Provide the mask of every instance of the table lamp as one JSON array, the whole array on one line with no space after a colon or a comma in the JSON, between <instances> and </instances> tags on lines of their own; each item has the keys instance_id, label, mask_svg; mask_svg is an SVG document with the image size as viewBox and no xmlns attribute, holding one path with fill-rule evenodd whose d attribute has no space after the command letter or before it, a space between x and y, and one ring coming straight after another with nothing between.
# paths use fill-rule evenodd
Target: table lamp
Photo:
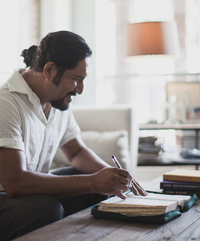
<instances>
[{"instance_id":1,"label":"table lamp","mask_svg":"<svg viewBox=\"0 0 200 241\"><path fill-rule=\"evenodd\" d=\"M175 20L170 22L144 22L128 24L127 35L127 49L126 56L129 57L133 56L152 55L170 55L176 57L178 56L180 51L179 46L177 26Z\"/></svg>"},{"instance_id":2,"label":"table lamp","mask_svg":"<svg viewBox=\"0 0 200 241\"><path fill-rule=\"evenodd\" d=\"M175 58L179 56L180 49L179 44L177 26L175 21L171 21L169 22L144 22L128 24L127 33L126 57L134 57L141 56L148 57L150 58L152 68L151 70L151 74L156 74L159 69L157 65L152 65L152 64L157 56L165 56ZM153 104L153 91L151 85L150 103L151 101L151 113L152 117L151 117L149 122L152 123L156 122Z\"/></svg>"}]
</instances>

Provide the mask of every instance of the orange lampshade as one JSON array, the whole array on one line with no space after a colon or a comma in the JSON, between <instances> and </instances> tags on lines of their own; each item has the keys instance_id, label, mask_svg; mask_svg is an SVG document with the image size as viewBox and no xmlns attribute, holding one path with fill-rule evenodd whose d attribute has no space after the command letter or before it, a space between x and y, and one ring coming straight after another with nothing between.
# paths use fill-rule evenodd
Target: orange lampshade
<instances>
[{"instance_id":1,"label":"orange lampshade","mask_svg":"<svg viewBox=\"0 0 200 241\"><path fill-rule=\"evenodd\" d=\"M176 22L172 21L173 22L145 22L129 24L127 30L127 50L126 55L127 57L131 56L148 55L166 55L179 56L179 43Z\"/></svg>"}]
</instances>

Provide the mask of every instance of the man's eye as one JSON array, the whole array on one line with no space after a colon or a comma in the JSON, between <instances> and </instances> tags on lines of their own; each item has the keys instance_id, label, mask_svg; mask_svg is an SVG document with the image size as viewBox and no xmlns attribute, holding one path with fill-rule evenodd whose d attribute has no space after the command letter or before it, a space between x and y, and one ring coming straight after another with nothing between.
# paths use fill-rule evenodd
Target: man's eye
<instances>
[{"instance_id":1,"label":"man's eye","mask_svg":"<svg viewBox=\"0 0 200 241\"><path fill-rule=\"evenodd\" d=\"M83 81L83 79L74 79L77 83Z\"/></svg>"}]
</instances>

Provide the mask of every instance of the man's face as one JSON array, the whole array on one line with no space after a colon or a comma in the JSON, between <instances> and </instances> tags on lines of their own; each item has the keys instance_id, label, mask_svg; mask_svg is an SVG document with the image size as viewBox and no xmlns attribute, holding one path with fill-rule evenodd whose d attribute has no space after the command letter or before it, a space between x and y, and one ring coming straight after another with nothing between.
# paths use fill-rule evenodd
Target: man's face
<instances>
[{"instance_id":1,"label":"man's face","mask_svg":"<svg viewBox=\"0 0 200 241\"><path fill-rule=\"evenodd\" d=\"M54 96L57 96L50 100L50 102L52 107L53 107L62 111L67 110L69 107L69 103L72 101L71 96L75 96L82 93L84 85L83 86L83 81L88 74L89 70L89 58L86 58L78 63L77 67L71 70L66 70L60 79L60 77L56 75L53 79L52 82L54 83L60 81L58 82L60 82L58 86L54 85Z\"/></svg>"}]
</instances>

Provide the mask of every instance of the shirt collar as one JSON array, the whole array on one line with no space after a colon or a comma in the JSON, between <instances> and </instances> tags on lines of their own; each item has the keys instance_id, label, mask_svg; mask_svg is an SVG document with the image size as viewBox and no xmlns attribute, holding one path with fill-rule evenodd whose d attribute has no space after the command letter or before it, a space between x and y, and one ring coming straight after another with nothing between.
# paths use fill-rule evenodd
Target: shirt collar
<instances>
[{"instance_id":1,"label":"shirt collar","mask_svg":"<svg viewBox=\"0 0 200 241\"><path fill-rule=\"evenodd\" d=\"M20 73L16 70L14 70L11 76L7 81L9 92L14 92L23 94L27 95L29 100L32 104L35 109L40 115L41 117L42 115L46 123L47 121L47 120L42 109L42 108L39 97L34 93L25 80ZM52 113L51 112L51 116L50 120L52 117Z\"/></svg>"},{"instance_id":2,"label":"shirt collar","mask_svg":"<svg viewBox=\"0 0 200 241\"><path fill-rule=\"evenodd\" d=\"M55 108L51 108L48 119L46 119L46 118L42 109L42 108L39 97L36 94L29 86L18 70L14 70L12 74L8 80L7 83L8 88L9 92L14 92L23 94L27 95L28 99L35 109L39 114L41 116L44 123L47 124L54 118L56 110Z\"/></svg>"}]
</instances>

